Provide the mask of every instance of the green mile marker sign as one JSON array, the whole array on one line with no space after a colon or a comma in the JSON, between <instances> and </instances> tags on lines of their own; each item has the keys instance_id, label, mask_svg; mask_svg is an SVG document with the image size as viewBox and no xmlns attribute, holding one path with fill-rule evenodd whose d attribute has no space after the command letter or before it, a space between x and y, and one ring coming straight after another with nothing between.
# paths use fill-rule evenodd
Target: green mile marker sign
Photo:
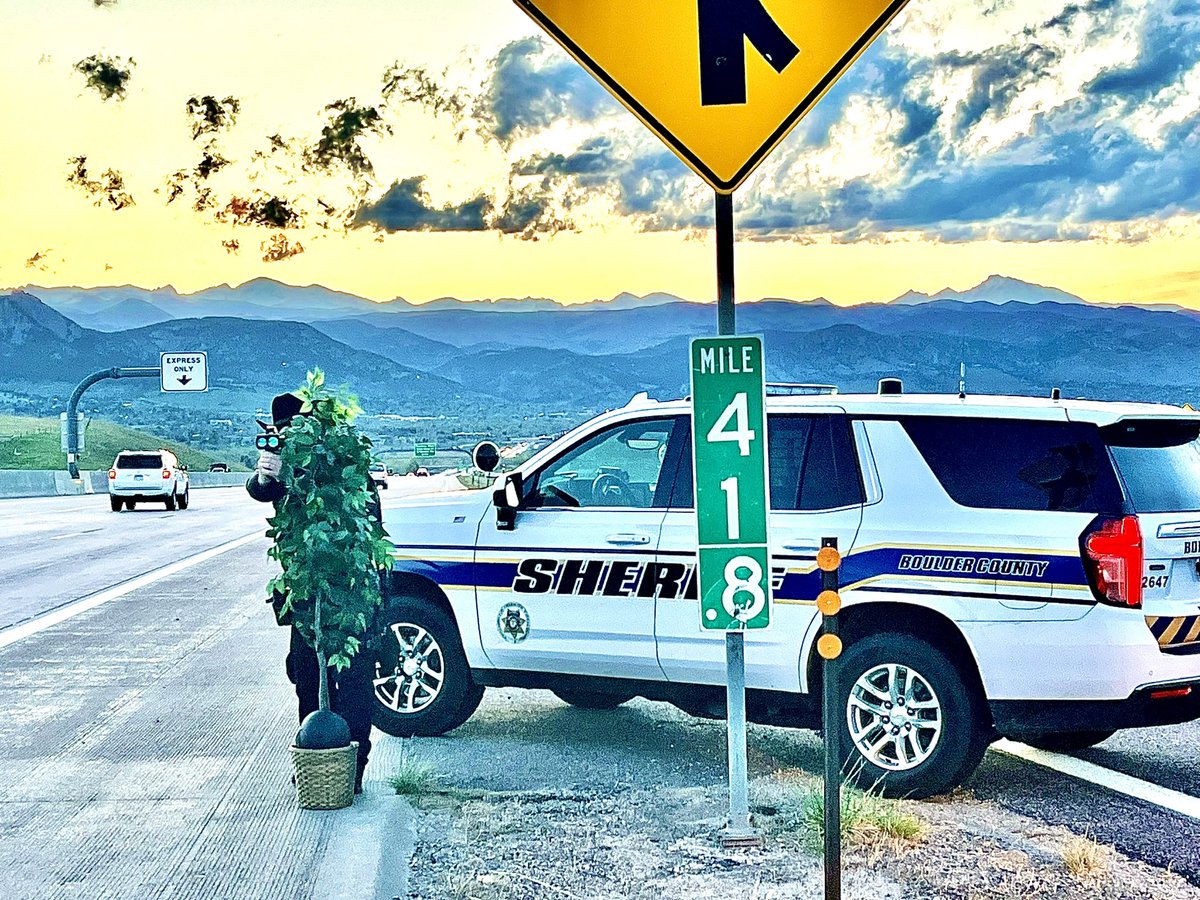
<instances>
[{"instance_id":1,"label":"green mile marker sign","mask_svg":"<svg viewBox=\"0 0 1200 900\"><path fill-rule=\"evenodd\" d=\"M701 628L724 631L766 628L771 615L771 584L768 545L768 484L766 448L765 386L762 341L758 336L700 337L691 342L691 378L695 500L698 527Z\"/></svg>"}]
</instances>

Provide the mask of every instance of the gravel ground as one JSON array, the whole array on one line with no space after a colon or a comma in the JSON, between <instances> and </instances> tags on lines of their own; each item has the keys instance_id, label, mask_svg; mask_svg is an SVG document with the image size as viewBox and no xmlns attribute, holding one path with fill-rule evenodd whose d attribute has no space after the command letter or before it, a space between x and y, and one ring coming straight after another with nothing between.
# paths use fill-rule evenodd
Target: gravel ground
<instances>
[{"instance_id":1,"label":"gravel ground","mask_svg":"<svg viewBox=\"0 0 1200 900\"><path fill-rule=\"evenodd\" d=\"M725 814L724 723L696 720L666 705L637 700L614 712L577 711L543 691L491 690L477 715L450 737L407 741L411 755L433 765L437 781L412 799L419 812L409 897L424 900L524 900L528 898L653 898L657 900L720 898L813 898L822 896L822 875L809 797L819 790L820 743L810 733L754 727L751 732L752 804L766 843L761 850L722 851L719 837ZM865 803L871 810L845 840L845 898L945 900L1007 900L1018 896L1066 900L1200 900L1200 890L1173 874L1127 858L1100 843L1013 813L962 790L933 802ZM1064 858L1080 858L1073 874Z\"/></svg>"}]
</instances>

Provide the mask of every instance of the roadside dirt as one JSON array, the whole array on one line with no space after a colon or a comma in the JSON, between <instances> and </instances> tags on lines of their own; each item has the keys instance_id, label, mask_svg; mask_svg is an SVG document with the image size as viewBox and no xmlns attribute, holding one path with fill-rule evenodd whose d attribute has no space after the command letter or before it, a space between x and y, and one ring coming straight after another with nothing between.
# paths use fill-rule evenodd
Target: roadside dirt
<instances>
[{"instance_id":1,"label":"roadside dirt","mask_svg":"<svg viewBox=\"0 0 1200 900\"><path fill-rule=\"evenodd\" d=\"M812 803L821 783L789 751L790 732L751 740L752 806L766 842L760 850L726 851L719 846L726 801L720 755L713 766L707 755L723 744L723 723L696 721L660 704L645 704L629 713L589 713L564 707L548 694L512 691L489 698L479 715L451 738L410 742L413 753L431 761L441 774L434 788L410 800L419 811L409 897L418 900L537 900L544 898L671 900L819 898L823 896L821 860ZM1200 900L1200 890L1172 873L1140 863L1069 830L1019 816L961 790L936 801L876 804L844 841L844 896L849 900L1009 900L1014 897L1069 900ZM631 771L625 749L639 756Z\"/></svg>"}]
</instances>

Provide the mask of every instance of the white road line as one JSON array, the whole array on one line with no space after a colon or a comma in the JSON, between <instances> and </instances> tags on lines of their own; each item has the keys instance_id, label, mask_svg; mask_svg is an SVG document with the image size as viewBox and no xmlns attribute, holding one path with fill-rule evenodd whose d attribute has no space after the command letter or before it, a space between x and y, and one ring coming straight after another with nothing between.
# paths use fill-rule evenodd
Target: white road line
<instances>
[{"instance_id":1,"label":"white road line","mask_svg":"<svg viewBox=\"0 0 1200 900\"><path fill-rule=\"evenodd\" d=\"M262 530L250 534L136 577L119 585L71 602L31 619L0 631L0 649L8 646L110 601L116 599L259 539L263 537Z\"/></svg>"},{"instance_id":2,"label":"white road line","mask_svg":"<svg viewBox=\"0 0 1200 900\"><path fill-rule=\"evenodd\" d=\"M1092 783L1124 795L1147 802L1195 819L1200 819L1200 798L1147 781L1066 755L1037 749L1017 742L1001 739L993 744L992 748L1021 759Z\"/></svg>"}]
</instances>

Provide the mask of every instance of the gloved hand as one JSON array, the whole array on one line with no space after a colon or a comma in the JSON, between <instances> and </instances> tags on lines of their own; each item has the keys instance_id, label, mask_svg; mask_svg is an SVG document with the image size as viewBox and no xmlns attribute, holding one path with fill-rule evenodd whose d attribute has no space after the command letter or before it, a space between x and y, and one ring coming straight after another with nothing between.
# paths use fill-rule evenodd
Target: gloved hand
<instances>
[{"instance_id":1,"label":"gloved hand","mask_svg":"<svg viewBox=\"0 0 1200 900\"><path fill-rule=\"evenodd\" d=\"M260 452L255 471L260 485L278 479L281 471L281 462L279 454L265 450Z\"/></svg>"}]
</instances>

